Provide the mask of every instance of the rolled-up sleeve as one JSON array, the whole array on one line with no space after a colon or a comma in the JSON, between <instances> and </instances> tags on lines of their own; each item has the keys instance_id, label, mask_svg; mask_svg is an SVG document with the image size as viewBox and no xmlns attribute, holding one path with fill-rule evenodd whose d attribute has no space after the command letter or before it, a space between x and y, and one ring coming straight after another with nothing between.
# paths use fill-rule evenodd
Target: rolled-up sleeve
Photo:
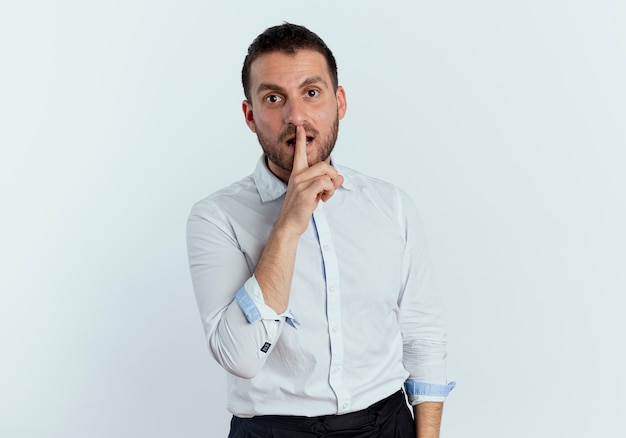
<instances>
[{"instance_id":1,"label":"rolled-up sleeve","mask_svg":"<svg viewBox=\"0 0 626 438\"><path fill-rule=\"evenodd\" d=\"M420 218L415 206L408 196L401 191L398 191L398 201L400 205L401 221L405 231L406 242L403 267L403 289L400 295L399 305L400 311L400 325L403 343L403 364L409 374L405 387L409 400L412 405L427 401L442 401L455 386L454 382L448 383L446 368L446 331L443 305L435 283L431 264Z\"/></svg>"},{"instance_id":2,"label":"rolled-up sleeve","mask_svg":"<svg viewBox=\"0 0 626 438\"><path fill-rule=\"evenodd\" d=\"M280 335L283 325L287 321L293 325L293 316L288 312L277 314L264 303L262 293L245 256L239 247L228 221L216 207L206 200L198 202L192 209L187 224L187 248L192 282L210 352L218 363L229 372L241 378L253 378L263 365Z\"/></svg>"}]
</instances>

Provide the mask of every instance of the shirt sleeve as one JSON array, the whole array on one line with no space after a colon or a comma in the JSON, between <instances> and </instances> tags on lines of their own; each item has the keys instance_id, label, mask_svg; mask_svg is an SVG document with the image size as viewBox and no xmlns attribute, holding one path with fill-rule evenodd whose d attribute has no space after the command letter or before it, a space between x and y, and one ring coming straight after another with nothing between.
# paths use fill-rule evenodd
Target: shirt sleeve
<instances>
[{"instance_id":1,"label":"shirt sleeve","mask_svg":"<svg viewBox=\"0 0 626 438\"><path fill-rule=\"evenodd\" d=\"M293 324L290 312L278 314L264 303L260 288L253 274L254 266L249 266L247 258L240 249L233 232L227 220L217 207L206 200L198 202L192 209L187 224L187 248L192 282L210 352L218 363L229 372L241 378L253 378L264 364L280 335L283 326L287 319Z\"/></svg>"},{"instance_id":2,"label":"shirt sleeve","mask_svg":"<svg viewBox=\"0 0 626 438\"><path fill-rule=\"evenodd\" d=\"M401 224L404 230L406 242L403 266L403 288L399 298L400 318L400 325L403 343L403 363L409 374L405 387L411 406L426 401L443 401L455 385L454 381L448 384L446 372L446 331L443 304L437 289L420 218L415 205L405 193L398 191L398 199Z\"/></svg>"}]
</instances>

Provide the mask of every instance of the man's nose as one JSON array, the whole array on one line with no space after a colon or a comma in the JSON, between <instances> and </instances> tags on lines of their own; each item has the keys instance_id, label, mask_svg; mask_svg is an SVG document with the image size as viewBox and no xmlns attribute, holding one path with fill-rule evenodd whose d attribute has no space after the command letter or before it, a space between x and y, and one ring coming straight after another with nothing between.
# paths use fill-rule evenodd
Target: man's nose
<instances>
[{"instance_id":1,"label":"man's nose","mask_svg":"<svg viewBox=\"0 0 626 438\"><path fill-rule=\"evenodd\" d=\"M300 125L304 124L307 120L305 104L301 101L292 99L287 102L284 107L284 120L286 124Z\"/></svg>"}]
</instances>

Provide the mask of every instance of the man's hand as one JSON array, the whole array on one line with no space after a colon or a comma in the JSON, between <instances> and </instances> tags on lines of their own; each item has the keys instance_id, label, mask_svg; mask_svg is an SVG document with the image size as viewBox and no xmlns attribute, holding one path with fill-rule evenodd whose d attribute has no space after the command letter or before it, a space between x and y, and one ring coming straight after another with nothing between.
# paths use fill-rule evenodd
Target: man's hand
<instances>
[{"instance_id":1,"label":"man's hand","mask_svg":"<svg viewBox=\"0 0 626 438\"><path fill-rule=\"evenodd\" d=\"M320 200L326 202L343 183L343 178L329 163L321 162L309 167L307 157L306 130L302 127L297 125L294 159L283 206L280 214L269 237L255 270L255 276L263 294L265 303L280 314L287 309L298 241L301 235L306 231L312 215Z\"/></svg>"},{"instance_id":2,"label":"man's hand","mask_svg":"<svg viewBox=\"0 0 626 438\"><path fill-rule=\"evenodd\" d=\"M329 163L321 162L309 167L307 155L306 132L303 127L297 125L294 158L285 199L279 218L275 224L275 228L281 228L300 236L307 228L312 214L320 200L326 202L343 183L343 178Z\"/></svg>"}]
</instances>

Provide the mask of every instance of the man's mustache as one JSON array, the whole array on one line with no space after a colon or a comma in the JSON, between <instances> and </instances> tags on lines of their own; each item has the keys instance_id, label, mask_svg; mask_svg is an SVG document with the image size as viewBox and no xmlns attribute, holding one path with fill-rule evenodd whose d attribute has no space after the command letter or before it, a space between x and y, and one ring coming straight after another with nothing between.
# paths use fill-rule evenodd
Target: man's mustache
<instances>
[{"instance_id":1,"label":"man's mustache","mask_svg":"<svg viewBox=\"0 0 626 438\"><path fill-rule=\"evenodd\" d=\"M295 137L296 131L295 126L290 125L285 128L281 132L279 136L279 143L285 142L291 138ZM314 137L318 137L318 131L314 128L310 126L305 124L300 126L305 129L307 136Z\"/></svg>"}]
</instances>

